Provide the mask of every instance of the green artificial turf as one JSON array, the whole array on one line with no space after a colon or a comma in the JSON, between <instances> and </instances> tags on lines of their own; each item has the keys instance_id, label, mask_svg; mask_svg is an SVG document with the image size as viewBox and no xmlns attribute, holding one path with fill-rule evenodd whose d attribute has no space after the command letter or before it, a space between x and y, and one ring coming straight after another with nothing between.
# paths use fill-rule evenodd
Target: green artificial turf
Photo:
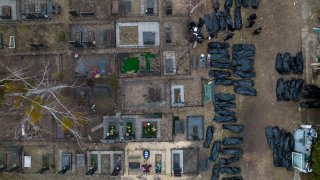
<instances>
[{"instance_id":1,"label":"green artificial turf","mask_svg":"<svg viewBox=\"0 0 320 180\"><path fill-rule=\"evenodd\" d=\"M150 73L151 65L151 59L146 59L146 68L148 73Z\"/></svg>"},{"instance_id":2,"label":"green artificial turf","mask_svg":"<svg viewBox=\"0 0 320 180\"><path fill-rule=\"evenodd\" d=\"M146 69L149 74L151 69L151 64L152 58L153 60L156 56L156 55L151 53L147 53L143 55L145 57L146 63Z\"/></svg>"},{"instance_id":3,"label":"green artificial turf","mask_svg":"<svg viewBox=\"0 0 320 180\"><path fill-rule=\"evenodd\" d=\"M138 72L140 67L140 63L138 59L139 58L134 57L132 58L128 58L124 60L123 68L122 71L123 73L132 72L136 73Z\"/></svg>"},{"instance_id":4,"label":"green artificial turf","mask_svg":"<svg viewBox=\"0 0 320 180\"><path fill-rule=\"evenodd\" d=\"M151 53L148 53L144 54L145 58L148 59L153 59L157 56L156 55Z\"/></svg>"}]
</instances>

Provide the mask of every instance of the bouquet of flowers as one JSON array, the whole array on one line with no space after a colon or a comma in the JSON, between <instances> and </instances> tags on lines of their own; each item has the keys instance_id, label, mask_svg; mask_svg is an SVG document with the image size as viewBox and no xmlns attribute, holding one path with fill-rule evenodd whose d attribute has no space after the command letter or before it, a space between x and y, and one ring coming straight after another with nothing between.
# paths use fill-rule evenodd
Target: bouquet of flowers
<instances>
[{"instance_id":1,"label":"bouquet of flowers","mask_svg":"<svg viewBox=\"0 0 320 180\"><path fill-rule=\"evenodd\" d=\"M141 166L140 169L140 170L146 174L148 174L150 172L150 168L153 166L149 164L150 165L146 164L145 164Z\"/></svg>"}]
</instances>

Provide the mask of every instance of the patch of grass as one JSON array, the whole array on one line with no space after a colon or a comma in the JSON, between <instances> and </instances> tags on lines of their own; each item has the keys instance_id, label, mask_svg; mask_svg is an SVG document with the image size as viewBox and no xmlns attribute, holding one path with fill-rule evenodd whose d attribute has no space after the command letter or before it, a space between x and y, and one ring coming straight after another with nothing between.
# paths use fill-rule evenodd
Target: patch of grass
<instances>
[{"instance_id":1,"label":"patch of grass","mask_svg":"<svg viewBox=\"0 0 320 180\"><path fill-rule=\"evenodd\" d=\"M157 56L156 55L151 53L147 53L143 55L145 58L146 59L153 59Z\"/></svg>"},{"instance_id":2,"label":"patch of grass","mask_svg":"<svg viewBox=\"0 0 320 180\"><path fill-rule=\"evenodd\" d=\"M156 55L151 53L147 53L142 55L142 57L143 55L146 61L146 69L148 73L150 73L151 67L151 62L156 56Z\"/></svg>"},{"instance_id":3,"label":"patch of grass","mask_svg":"<svg viewBox=\"0 0 320 180\"><path fill-rule=\"evenodd\" d=\"M65 40L65 32L64 31L60 31L58 34L58 42L59 42L63 43Z\"/></svg>"},{"instance_id":4,"label":"patch of grass","mask_svg":"<svg viewBox=\"0 0 320 180\"><path fill-rule=\"evenodd\" d=\"M135 58L128 58L124 60L122 71L124 73L132 72L136 73L138 72L140 67L140 63L138 59L139 58L133 57Z\"/></svg>"},{"instance_id":5,"label":"patch of grass","mask_svg":"<svg viewBox=\"0 0 320 180\"><path fill-rule=\"evenodd\" d=\"M7 173L4 173L0 174L0 179L5 180L10 180L19 179L19 177L15 177L13 174Z\"/></svg>"},{"instance_id":6,"label":"patch of grass","mask_svg":"<svg viewBox=\"0 0 320 180\"><path fill-rule=\"evenodd\" d=\"M110 85L111 87L114 92L118 90L119 88L119 81L114 74L111 76L111 78L110 82L111 80Z\"/></svg>"},{"instance_id":7,"label":"patch of grass","mask_svg":"<svg viewBox=\"0 0 320 180\"><path fill-rule=\"evenodd\" d=\"M146 67L148 74L150 72L151 66L151 59L146 59Z\"/></svg>"},{"instance_id":8,"label":"patch of grass","mask_svg":"<svg viewBox=\"0 0 320 180\"><path fill-rule=\"evenodd\" d=\"M320 176L320 140L318 140L314 145L312 151L311 157L312 161L312 166L311 166L313 170L313 174L312 179L316 180L316 179L318 180Z\"/></svg>"},{"instance_id":9,"label":"patch of grass","mask_svg":"<svg viewBox=\"0 0 320 180\"><path fill-rule=\"evenodd\" d=\"M97 155L93 154L91 154L91 166L95 168L97 168L97 159L98 161Z\"/></svg>"}]
</instances>

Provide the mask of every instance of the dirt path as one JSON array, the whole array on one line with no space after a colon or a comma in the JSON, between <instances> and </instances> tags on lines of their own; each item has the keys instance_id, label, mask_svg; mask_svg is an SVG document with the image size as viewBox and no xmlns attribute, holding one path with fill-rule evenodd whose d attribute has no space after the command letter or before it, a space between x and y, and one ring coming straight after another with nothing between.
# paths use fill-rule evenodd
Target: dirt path
<instances>
[{"instance_id":1,"label":"dirt path","mask_svg":"<svg viewBox=\"0 0 320 180\"><path fill-rule=\"evenodd\" d=\"M257 73L257 77L255 81L258 92L258 97L238 97L240 104L237 108L240 121L245 127L244 136L245 143L243 148L245 153L241 162L243 179L274 179L293 179L293 172L288 172L283 168L274 168L273 163L272 152L269 148L265 136L264 128L269 125L277 125L290 131L294 130L298 126L301 119L301 114L298 110L298 103L290 102L277 102L275 90L277 80L280 76L275 70L274 66L275 58L277 52L286 52L295 53L301 50L301 26L300 3L293 1L286 0L271 3L267 1L261 1L260 8L257 12L258 18L255 28L262 26L263 30L261 35L253 39L246 30L241 32L245 38L244 42L255 44L256 48L255 68ZM290 79L294 76L288 75L284 79ZM240 41L236 39L232 41ZM236 37L240 37L238 34Z\"/></svg>"}]
</instances>

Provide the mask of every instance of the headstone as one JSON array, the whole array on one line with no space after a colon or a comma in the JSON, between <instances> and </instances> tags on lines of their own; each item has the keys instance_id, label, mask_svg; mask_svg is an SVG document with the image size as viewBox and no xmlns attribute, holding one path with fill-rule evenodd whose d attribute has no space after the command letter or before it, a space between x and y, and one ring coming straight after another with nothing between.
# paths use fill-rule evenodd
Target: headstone
<instances>
[{"instance_id":1,"label":"headstone","mask_svg":"<svg viewBox=\"0 0 320 180\"><path fill-rule=\"evenodd\" d=\"M174 72L173 61L172 59L165 59L166 72L169 73L173 73Z\"/></svg>"},{"instance_id":2,"label":"headstone","mask_svg":"<svg viewBox=\"0 0 320 180\"><path fill-rule=\"evenodd\" d=\"M31 166L31 156L24 156L24 167L30 168Z\"/></svg>"},{"instance_id":3,"label":"headstone","mask_svg":"<svg viewBox=\"0 0 320 180\"><path fill-rule=\"evenodd\" d=\"M180 154L178 153L174 153L173 156L173 162L174 160L173 165L174 174L176 177L180 177L181 175L180 159Z\"/></svg>"},{"instance_id":4,"label":"headstone","mask_svg":"<svg viewBox=\"0 0 320 180\"><path fill-rule=\"evenodd\" d=\"M155 32L143 32L143 44L146 45L154 45L155 43Z\"/></svg>"},{"instance_id":5,"label":"headstone","mask_svg":"<svg viewBox=\"0 0 320 180\"><path fill-rule=\"evenodd\" d=\"M148 150L144 150L143 152L143 156L145 160L148 160L150 156L150 151Z\"/></svg>"},{"instance_id":6,"label":"headstone","mask_svg":"<svg viewBox=\"0 0 320 180\"><path fill-rule=\"evenodd\" d=\"M199 169L201 172L205 172L207 169L208 164L208 160L200 160Z\"/></svg>"},{"instance_id":7,"label":"headstone","mask_svg":"<svg viewBox=\"0 0 320 180\"><path fill-rule=\"evenodd\" d=\"M72 162L72 155L68 153L69 154L61 154L61 169L65 167L66 167L70 168L67 170L71 170Z\"/></svg>"},{"instance_id":8,"label":"headstone","mask_svg":"<svg viewBox=\"0 0 320 180\"><path fill-rule=\"evenodd\" d=\"M197 67L197 57L193 55L192 58L192 65L193 69L196 69Z\"/></svg>"},{"instance_id":9,"label":"headstone","mask_svg":"<svg viewBox=\"0 0 320 180\"><path fill-rule=\"evenodd\" d=\"M0 10L0 19L11 19L11 6L2 6Z\"/></svg>"},{"instance_id":10,"label":"headstone","mask_svg":"<svg viewBox=\"0 0 320 180\"><path fill-rule=\"evenodd\" d=\"M180 120L176 120L174 123L175 123L175 129L174 130L175 134L177 134L181 133L181 121Z\"/></svg>"},{"instance_id":11,"label":"headstone","mask_svg":"<svg viewBox=\"0 0 320 180\"><path fill-rule=\"evenodd\" d=\"M57 15L60 14L60 6L57 4L55 4L55 9L54 7L55 12L53 12Z\"/></svg>"},{"instance_id":12,"label":"headstone","mask_svg":"<svg viewBox=\"0 0 320 180\"><path fill-rule=\"evenodd\" d=\"M140 163L138 162L129 162L129 169L139 169L140 167Z\"/></svg>"},{"instance_id":13,"label":"headstone","mask_svg":"<svg viewBox=\"0 0 320 180\"><path fill-rule=\"evenodd\" d=\"M4 48L3 47L3 41L2 34L0 34L0 49Z\"/></svg>"},{"instance_id":14,"label":"headstone","mask_svg":"<svg viewBox=\"0 0 320 180\"><path fill-rule=\"evenodd\" d=\"M207 59L205 55L201 55L201 57L199 59L199 67L202 68L206 68L206 66L207 60L206 62Z\"/></svg>"},{"instance_id":15,"label":"headstone","mask_svg":"<svg viewBox=\"0 0 320 180\"><path fill-rule=\"evenodd\" d=\"M166 15L169 16L173 14L172 9L172 1L166 1Z\"/></svg>"},{"instance_id":16,"label":"headstone","mask_svg":"<svg viewBox=\"0 0 320 180\"><path fill-rule=\"evenodd\" d=\"M123 3L124 13L126 14L131 12L132 10L131 5L131 1L124 1Z\"/></svg>"},{"instance_id":17,"label":"headstone","mask_svg":"<svg viewBox=\"0 0 320 180\"><path fill-rule=\"evenodd\" d=\"M77 159L77 167L85 167L85 155L83 154L78 154L76 155Z\"/></svg>"},{"instance_id":18,"label":"headstone","mask_svg":"<svg viewBox=\"0 0 320 180\"><path fill-rule=\"evenodd\" d=\"M154 14L154 0L147 0L147 5L146 14Z\"/></svg>"}]
</instances>

